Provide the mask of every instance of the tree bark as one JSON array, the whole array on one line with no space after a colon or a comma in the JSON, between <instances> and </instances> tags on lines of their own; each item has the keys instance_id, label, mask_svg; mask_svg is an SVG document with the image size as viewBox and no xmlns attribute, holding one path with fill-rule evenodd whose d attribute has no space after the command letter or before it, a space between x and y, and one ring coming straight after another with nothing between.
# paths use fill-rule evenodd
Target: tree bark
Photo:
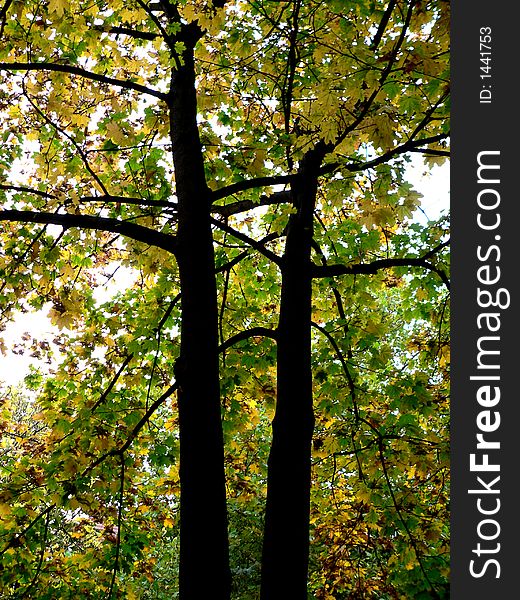
<instances>
[{"instance_id":1,"label":"tree bark","mask_svg":"<svg viewBox=\"0 0 520 600\"><path fill-rule=\"evenodd\" d=\"M313 215L316 199L319 170L325 151L323 144L318 144L313 150L309 151L300 163L299 171L292 187L293 201L298 211L290 217L282 266L282 284L279 323L277 333L277 397L275 414L272 425L272 441L268 464L268 482L262 563L261 600L288 599L307 600L307 579L309 552L309 530L311 471L311 449L314 424L311 359L311 320L312 298L311 246L313 232Z\"/></svg>"},{"instance_id":2,"label":"tree bark","mask_svg":"<svg viewBox=\"0 0 520 600\"><path fill-rule=\"evenodd\" d=\"M179 574L180 598L184 600L203 598L228 599L230 595L230 579L224 465L223 438L220 405L217 321L218 314L213 246L209 209L210 204L196 117L196 98L193 48L186 48L183 66L173 74L169 99L171 135L178 205L177 257L182 296L181 348L175 367L178 389L181 503L180 514L180 559Z\"/></svg>"}]
</instances>

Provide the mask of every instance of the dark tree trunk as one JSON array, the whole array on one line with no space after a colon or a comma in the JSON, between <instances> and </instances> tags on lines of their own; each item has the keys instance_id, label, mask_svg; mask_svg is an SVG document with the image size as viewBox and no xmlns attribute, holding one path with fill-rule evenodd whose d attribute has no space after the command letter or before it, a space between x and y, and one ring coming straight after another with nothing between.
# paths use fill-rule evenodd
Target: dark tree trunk
<instances>
[{"instance_id":1,"label":"dark tree trunk","mask_svg":"<svg viewBox=\"0 0 520 600\"><path fill-rule=\"evenodd\" d=\"M189 49L184 54L184 66L173 74L170 96L170 120L178 206L177 258L180 278L182 299L181 345L180 356L175 366L175 374L179 384L178 395L180 442L180 473L181 493L180 524L180 599L187 600L201 598L228 599L230 595L230 582L222 426L221 419L218 362L217 303L212 233L209 218L209 195L205 180L203 160L196 119L196 99L193 51Z\"/></svg>"},{"instance_id":2,"label":"dark tree trunk","mask_svg":"<svg viewBox=\"0 0 520 600\"><path fill-rule=\"evenodd\" d=\"M277 393L276 410L272 425L272 442L268 464L268 483L263 546L261 600L306 600L309 551L309 527L311 472L311 447L314 424L311 361L311 310L312 306L311 245L313 230L313 213L316 199L318 172L324 153L323 145L319 145L308 153L301 162L298 175L292 189L293 199L297 212L290 217L282 270L282 281L280 313L277 335Z\"/></svg>"}]
</instances>

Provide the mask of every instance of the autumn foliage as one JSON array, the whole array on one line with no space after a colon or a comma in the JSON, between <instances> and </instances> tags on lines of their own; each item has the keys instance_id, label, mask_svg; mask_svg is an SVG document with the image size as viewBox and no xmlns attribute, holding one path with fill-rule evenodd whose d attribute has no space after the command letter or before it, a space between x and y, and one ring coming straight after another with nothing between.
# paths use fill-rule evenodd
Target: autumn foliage
<instances>
[{"instance_id":1,"label":"autumn foliage","mask_svg":"<svg viewBox=\"0 0 520 600\"><path fill-rule=\"evenodd\" d=\"M2 326L26 312L42 310L56 329L50 340L27 334L17 347L40 361L18 388L2 387L0 422L0 594L1 598L254 599L422 599L448 597L449 553L449 284L448 223L445 214L432 221L420 213L421 198L408 179L410 157L422 156L426 171L449 157L449 4L443 0L287 0L94 0L4 1L0 8L0 301Z\"/></svg>"}]
</instances>

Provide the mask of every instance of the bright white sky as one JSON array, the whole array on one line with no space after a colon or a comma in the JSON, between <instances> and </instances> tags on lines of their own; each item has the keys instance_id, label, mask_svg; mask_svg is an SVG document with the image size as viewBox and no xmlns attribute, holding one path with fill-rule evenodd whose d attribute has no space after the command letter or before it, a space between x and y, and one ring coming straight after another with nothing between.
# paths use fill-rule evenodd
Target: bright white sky
<instances>
[{"instance_id":1,"label":"bright white sky","mask_svg":"<svg viewBox=\"0 0 520 600\"><path fill-rule=\"evenodd\" d=\"M30 364L36 366L42 362L30 357L28 351L23 355L14 354L11 350L13 346L21 341L22 336L26 331L39 340L51 342L58 330L50 322L46 315L51 305L43 310L36 313L28 313L21 315L9 325L3 335L4 340L8 350L5 356L0 356L0 380L4 385L11 386L19 384L29 372ZM416 190L423 195L421 207L427 217L433 219L449 208L449 162L440 167L435 166L429 174L420 156L414 156L410 167L411 175L410 179ZM129 284L130 278L121 271L117 279L117 284L113 279L108 286L95 290L98 302L105 302L117 292L120 287ZM419 210L417 216L418 221L425 222L426 218Z\"/></svg>"},{"instance_id":2,"label":"bright white sky","mask_svg":"<svg viewBox=\"0 0 520 600\"><path fill-rule=\"evenodd\" d=\"M450 204L450 172L449 161L447 161L441 166L434 166L431 171L428 171L420 156L414 155L409 169L410 173L410 180L413 184L415 189L423 195L421 202L421 208L430 220L437 218L442 212L446 212L449 208ZM418 221L423 222L424 217L420 211L417 217Z\"/></svg>"}]
</instances>

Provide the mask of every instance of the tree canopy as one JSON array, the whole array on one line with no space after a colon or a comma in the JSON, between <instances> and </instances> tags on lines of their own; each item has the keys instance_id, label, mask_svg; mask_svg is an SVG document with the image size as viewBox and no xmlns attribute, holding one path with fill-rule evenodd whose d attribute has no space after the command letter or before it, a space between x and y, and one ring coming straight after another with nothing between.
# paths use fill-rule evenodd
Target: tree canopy
<instances>
[{"instance_id":1,"label":"tree canopy","mask_svg":"<svg viewBox=\"0 0 520 600\"><path fill-rule=\"evenodd\" d=\"M5 0L0 8L0 219L1 327L21 312L43 309L58 329L53 344L25 335L25 350L53 364L33 370L20 388L1 390L0 589L5 598L250 599L447 598L449 561L449 390L449 266L447 217L417 220L421 198L409 180L407 166L413 153L423 156L426 169L449 157L449 3L443 0L212 0L47 0ZM108 299L98 299L108 281L118 284Z\"/></svg>"}]
</instances>

